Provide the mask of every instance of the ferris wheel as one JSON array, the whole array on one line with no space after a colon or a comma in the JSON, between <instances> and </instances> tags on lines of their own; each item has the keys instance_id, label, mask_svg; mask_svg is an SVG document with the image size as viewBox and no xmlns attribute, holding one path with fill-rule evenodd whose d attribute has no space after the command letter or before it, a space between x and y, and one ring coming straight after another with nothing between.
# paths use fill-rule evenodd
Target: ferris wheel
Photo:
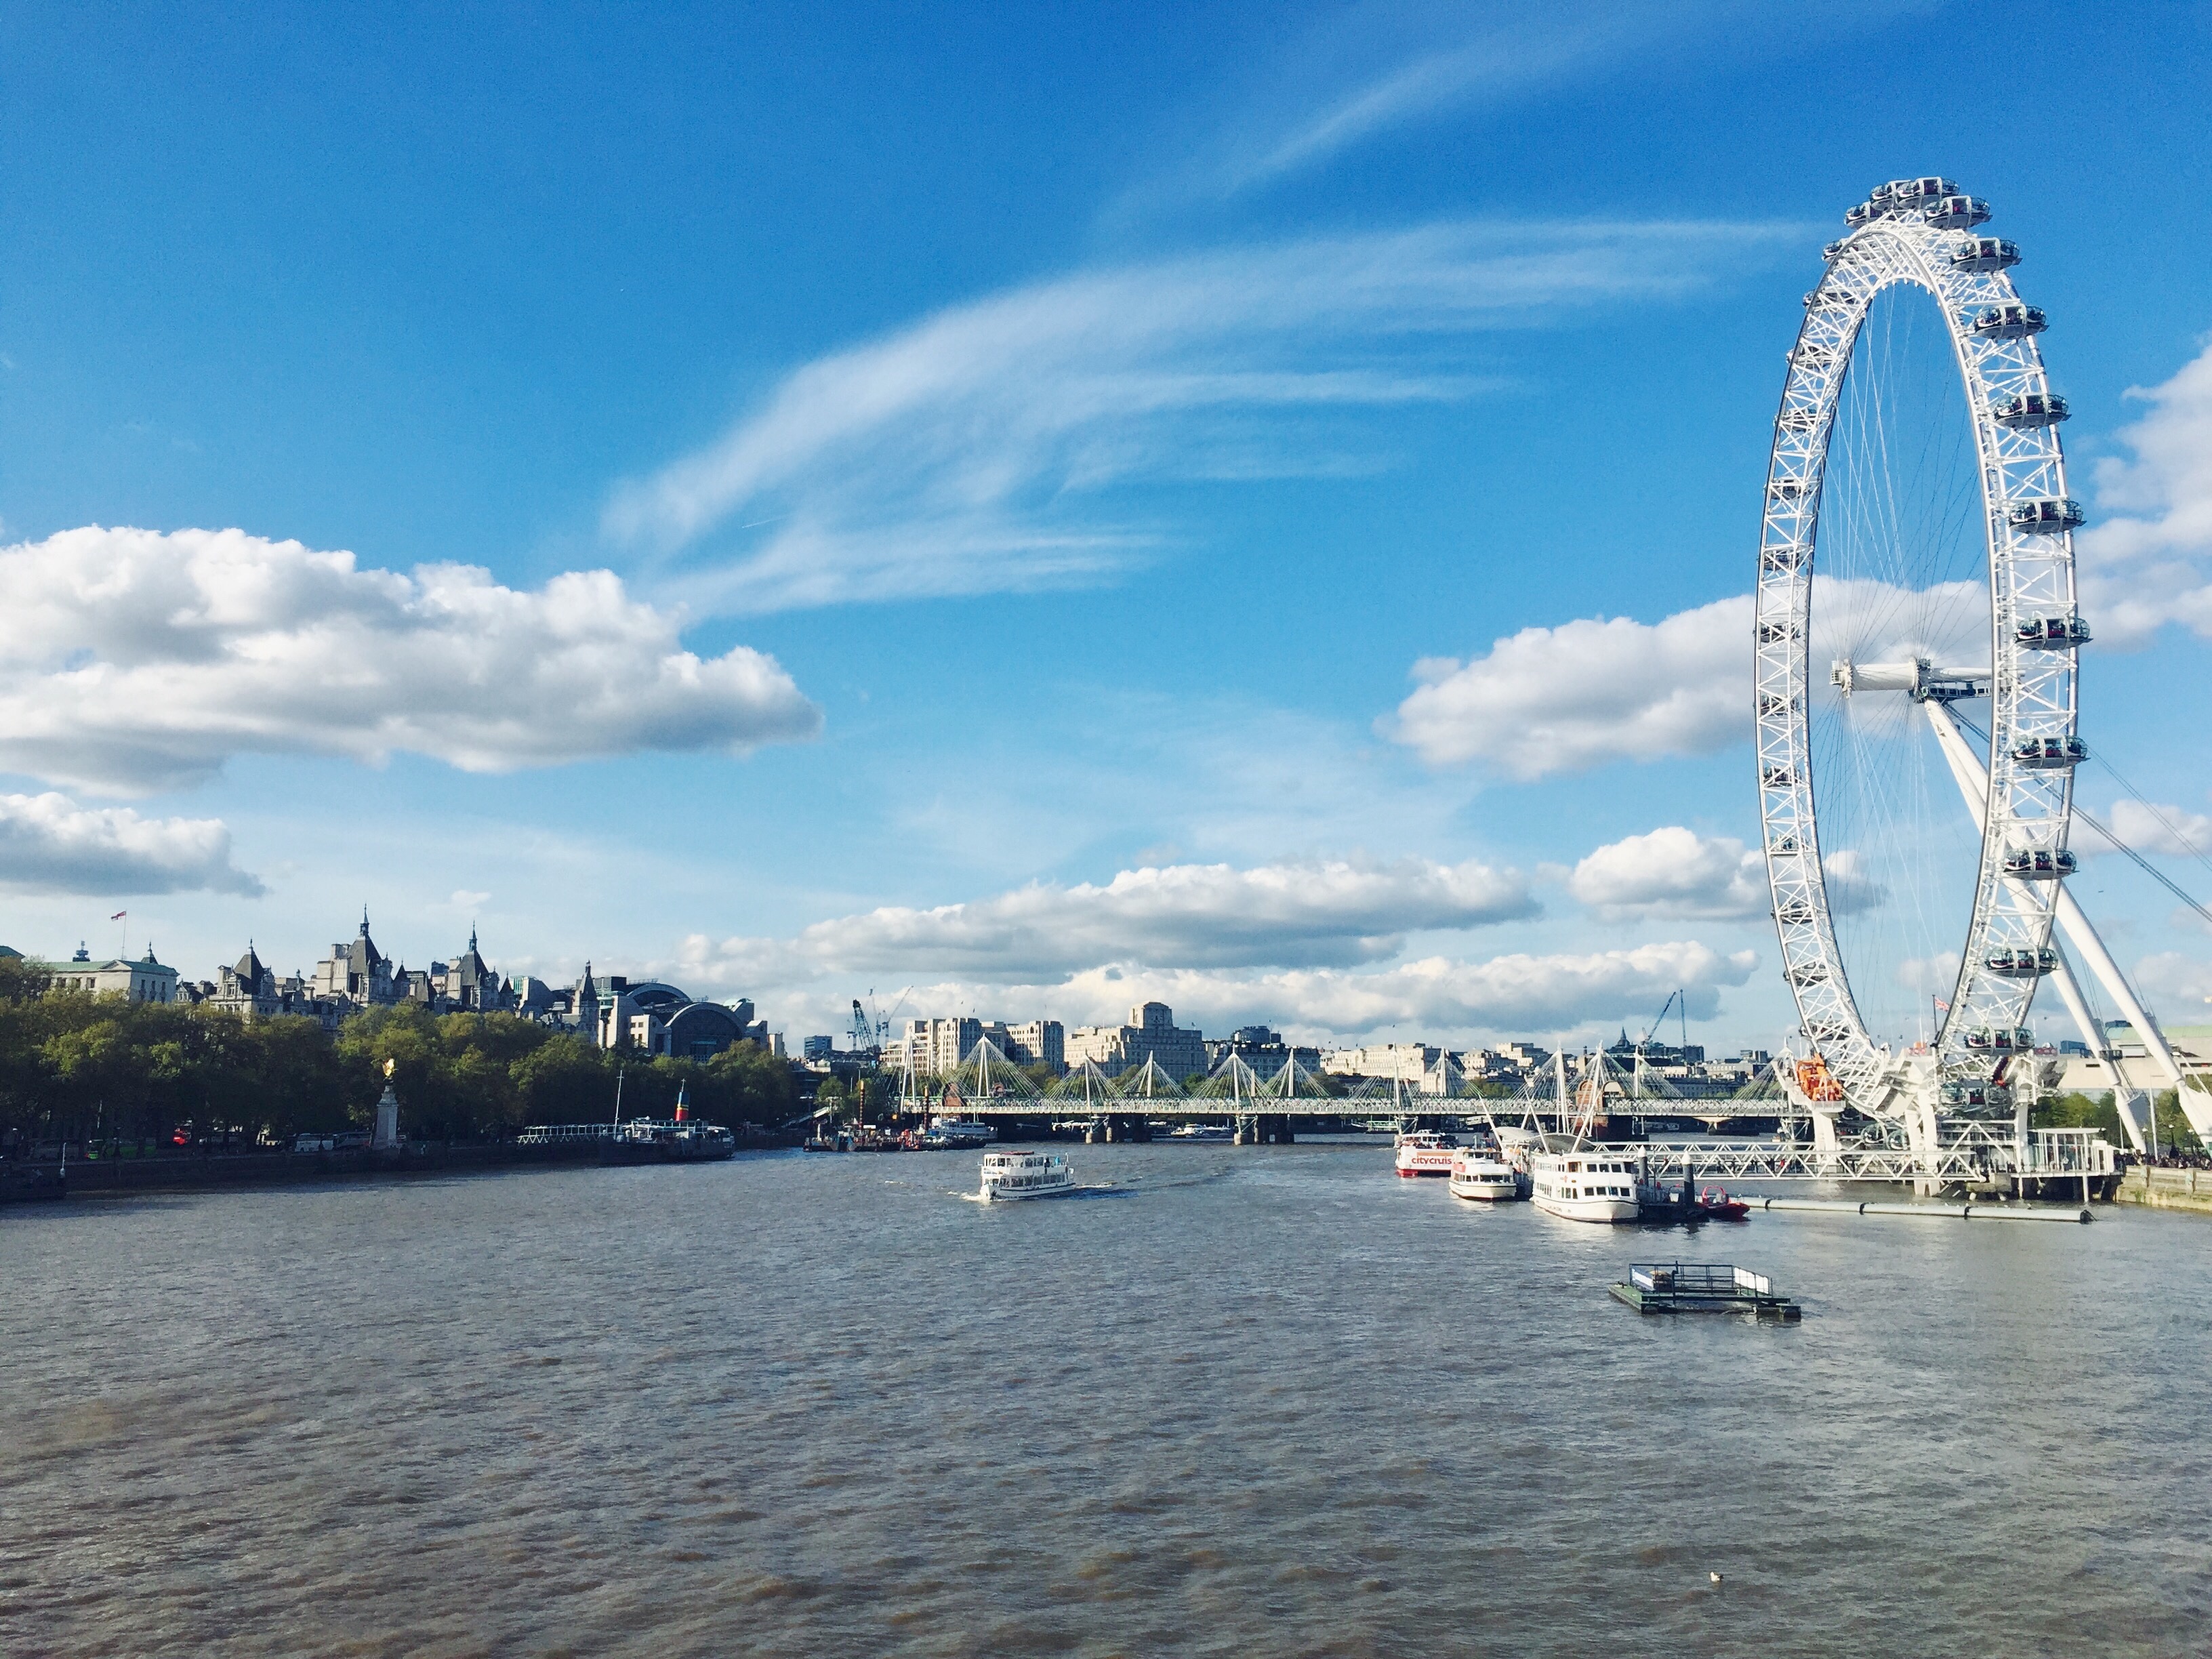
<instances>
[{"instance_id":1,"label":"ferris wheel","mask_svg":"<svg viewBox=\"0 0 2212 1659\"><path fill-rule=\"evenodd\" d=\"M1911 1119L1917 1102L1949 1116L2013 1117L2006 1066L2036 1042L2027 1021L2039 985L2054 978L2087 1032L2092 1022L2052 925L2079 914L2063 890L2076 862L2067 844L2075 769L2087 754L2077 732L2076 652L2090 637L2076 607L2073 538L2083 513L2069 494L2058 429L2068 406L2051 388L2038 343L2047 319L2014 289L2014 243L1980 234L1988 204L1932 176L1887 183L1846 215L1849 234L1830 245L1790 361L1770 458L1757 585L1754 694L1765 855L1784 964L1806 1037L1850 1103L1879 1120ZM2110 957L2083 946L2100 980Z\"/></svg>"}]
</instances>

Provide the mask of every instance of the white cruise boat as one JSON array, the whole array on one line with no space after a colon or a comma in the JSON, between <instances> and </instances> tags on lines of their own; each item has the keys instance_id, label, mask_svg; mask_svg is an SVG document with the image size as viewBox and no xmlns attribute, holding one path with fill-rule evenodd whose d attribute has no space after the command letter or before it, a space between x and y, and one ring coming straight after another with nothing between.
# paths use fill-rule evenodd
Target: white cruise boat
<instances>
[{"instance_id":1,"label":"white cruise boat","mask_svg":"<svg viewBox=\"0 0 2212 1659\"><path fill-rule=\"evenodd\" d=\"M1639 1218L1638 1187L1640 1172L1636 1162L1616 1154L1607 1154L1591 1147L1536 1152L1532 1160L1532 1199L1536 1208L1564 1218L1605 1224L1633 1223Z\"/></svg>"},{"instance_id":2,"label":"white cruise boat","mask_svg":"<svg viewBox=\"0 0 2212 1659\"><path fill-rule=\"evenodd\" d=\"M988 1153L982 1161L979 1199L986 1203L1063 1195L1076 1189L1066 1155L1054 1151L996 1151Z\"/></svg>"},{"instance_id":3,"label":"white cruise boat","mask_svg":"<svg viewBox=\"0 0 2212 1659\"><path fill-rule=\"evenodd\" d=\"M1479 1146L1459 1149L1453 1157L1449 1171L1449 1190L1453 1196L1468 1200L1492 1201L1514 1200L1527 1196L1523 1185L1524 1177L1495 1150Z\"/></svg>"},{"instance_id":4,"label":"white cruise boat","mask_svg":"<svg viewBox=\"0 0 2212 1659\"><path fill-rule=\"evenodd\" d=\"M1401 1177L1449 1176L1458 1144L1452 1137L1435 1131L1419 1130L1400 1135L1396 1142L1395 1169Z\"/></svg>"},{"instance_id":5,"label":"white cruise boat","mask_svg":"<svg viewBox=\"0 0 2212 1659\"><path fill-rule=\"evenodd\" d=\"M954 1139L965 1139L988 1145L997 1140L996 1127L982 1120L939 1115L931 1119L928 1133Z\"/></svg>"}]
</instances>

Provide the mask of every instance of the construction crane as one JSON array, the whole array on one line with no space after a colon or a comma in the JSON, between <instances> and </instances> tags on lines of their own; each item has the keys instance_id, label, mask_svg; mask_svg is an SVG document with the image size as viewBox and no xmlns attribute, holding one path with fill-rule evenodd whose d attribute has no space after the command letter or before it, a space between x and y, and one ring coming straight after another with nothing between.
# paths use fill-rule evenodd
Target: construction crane
<instances>
[{"instance_id":1,"label":"construction crane","mask_svg":"<svg viewBox=\"0 0 2212 1659\"><path fill-rule=\"evenodd\" d=\"M1686 1050L1686 997L1684 990L1677 989L1670 994L1644 1036L1636 1046L1637 1052L1640 1054L1647 1050L1668 1013L1679 1006L1681 1022L1681 1048Z\"/></svg>"},{"instance_id":2,"label":"construction crane","mask_svg":"<svg viewBox=\"0 0 2212 1659\"><path fill-rule=\"evenodd\" d=\"M853 999L849 1036L852 1048L856 1052L880 1051L887 1045L891 1022L904 1006L914 988L910 984L900 994L888 1013L879 1015L872 1012L874 992L872 987L868 993L869 1003L866 1006L859 998Z\"/></svg>"}]
</instances>

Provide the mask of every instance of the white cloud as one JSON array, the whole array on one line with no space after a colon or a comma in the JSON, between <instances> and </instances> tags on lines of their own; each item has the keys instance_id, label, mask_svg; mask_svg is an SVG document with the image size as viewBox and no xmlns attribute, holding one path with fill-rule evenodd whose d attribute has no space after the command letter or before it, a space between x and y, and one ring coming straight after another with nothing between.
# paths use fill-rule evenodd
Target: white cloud
<instances>
[{"instance_id":1,"label":"white cloud","mask_svg":"<svg viewBox=\"0 0 2212 1659\"><path fill-rule=\"evenodd\" d=\"M1925 995L1947 997L1955 988L1961 960L1957 951L1938 952L1926 957L1900 958L1892 972L1895 984L1901 988Z\"/></svg>"},{"instance_id":2,"label":"white cloud","mask_svg":"<svg viewBox=\"0 0 2212 1659\"><path fill-rule=\"evenodd\" d=\"M1425 52L1391 66L1340 96L1224 170L1224 184L1232 190L1321 163L1349 147L1396 126L1462 105L1502 98L1549 81L1564 71L1602 58L1620 46L1643 40L1665 27L1662 13L1607 11L1568 20L1552 11L1549 28L1492 29L1471 44Z\"/></svg>"},{"instance_id":3,"label":"white cloud","mask_svg":"<svg viewBox=\"0 0 2212 1659\"><path fill-rule=\"evenodd\" d=\"M1753 920L1771 914L1771 902L1763 852L1730 836L1704 836L1681 826L1668 826L1601 847L1581 860L1567 876L1568 891L1606 920L1641 919ZM1858 853L1843 848L1823 857L1826 890L1832 913L1847 915L1876 907L1887 900L1887 889L1866 872Z\"/></svg>"},{"instance_id":4,"label":"white cloud","mask_svg":"<svg viewBox=\"0 0 2212 1659\"><path fill-rule=\"evenodd\" d=\"M1152 996L1174 1005L1187 1024L1194 1018L1224 1027L1262 1017L1308 1031L1358 1035L1398 1024L1432 1033L1556 1030L1591 1023L1646 1016L1677 988L1687 990L1691 1018L1711 1018L1718 1010L1717 988L1744 984L1759 962L1753 951L1723 955L1697 941L1673 941L1587 954L1512 954L1473 963L1434 957L1368 972L1293 970L1243 978L1194 972L1138 976L1143 996L1124 995L1121 1006ZM1085 975L1070 988L1103 1001L1110 988Z\"/></svg>"},{"instance_id":5,"label":"white cloud","mask_svg":"<svg viewBox=\"0 0 2212 1659\"><path fill-rule=\"evenodd\" d=\"M1479 387L1438 339L1530 322L1569 308L1674 297L1789 234L1771 226L1717 223L1528 225L1447 223L1080 272L992 295L801 367L716 441L614 493L603 520L610 538L668 556L742 517L715 551L727 561L719 574L687 574L684 588L738 611L1034 586L1094 576L1156 550L1169 532L1115 503L1113 487L1136 479L1302 476L1364 465L1334 411L1464 398Z\"/></svg>"},{"instance_id":6,"label":"white cloud","mask_svg":"<svg viewBox=\"0 0 2212 1659\"><path fill-rule=\"evenodd\" d=\"M1049 1017L1073 1025L1120 1023L1132 1006L1152 999L1170 1004L1179 1023L1218 1033L1252 1021L1275 1024L1301 1042L1358 1036L1399 1026L1455 1042L1485 1036L1560 1033L1601 1023L1644 1018L1679 987L1687 991L1691 1018L1709 1019L1718 1012L1720 988L1744 985L1759 964L1755 951L1723 954L1696 941L1673 941L1587 954L1507 955L1474 963L1436 957L1372 969L1297 969L1255 973L1232 969L1129 969L1106 965L1034 985L946 978L915 986L902 1004L906 1015L968 1012L1012 1018ZM842 1002L794 983L763 980L757 960L718 955L705 939L690 940L675 971L696 981L753 993L775 988L776 1007L814 1020L815 1030L842 1029Z\"/></svg>"},{"instance_id":7,"label":"white cloud","mask_svg":"<svg viewBox=\"0 0 2212 1659\"><path fill-rule=\"evenodd\" d=\"M1636 916L1741 920L1757 917L1771 908L1763 854L1730 836L1702 836L1686 828L1670 825L1601 847L1578 862L1566 881L1569 893L1607 919Z\"/></svg>"},{"instance_id":8,"label":"white cloud","mask_svg":"<svg viewBox=\"0 0 2212 1659\"><path fill-rule=\"evenodd\" d=\"M2098 506L2110 514L2077 534L2083 609L2101 644L2123 647L2143 645L2166 621L2179 622L2202 637L2212 637L2212 343L2165 384L2127 394L2149 404L2144 417L2117 435L2134 451L2131 457L2107 457L2098 462L2094 473Z\"/></svg>"},{"instance_id":9,"label":"white cloud","mask_svg":"<svg viewBox=\"0 0 2212 1659\"><path fill-rule=\"evenodd\" d=\"M1832 915L1843 915L1858 914L1881 907L1889 897L1887 888L1867 866L1857 849L1844 848L1823 854L1824 885Z\"/></svg>"},{"instance_id":10,"label":"white cloud","mask_svg":"<svg viewBox=\"0 0 2212 1659\"><path fill-rule=\"evenodd\" d=\"M264 890L258 878L233 864L229 830L219 819L145 818L128 808L88 809L57 792L36 795L0 794L0 887L18 893L123 895L160 894L199 890L257 896Z\"/></svg>"},{"instance_id":11,"label":"white cloud","mask_svg":"<svg viewBox=\"0 0 2212 1659\"><path fill-rule=\"evenodd\" d=\"M1532 627L1497 642L1487 654L1462 665L1454 659L1428 659L1416 668L1424 681L1382 729L1436 766L1483 761L1523 781L1617 760L1711 752L1742 738L1749 728L1751 599L1739 595L1646 624L1626 618L1574 621L1555 628Z\"/></svg>"},{"instance_id":12,"label":"white cloud","mask_svg":"<svg viewBox=\"0 0 2212 1659\"><path fill-rule=\"evenodd\" d=\"M926 909L890 907L813 924L787 943L734 939L716 948L700 939L688 948L702 964L719 956L751 974L775 973L781 965L1030 982L1111 963L1182 967L1346 965L1395 956L1412 930L1467 928L1530 916L1537 908L1520 876L1473 862L1453 866L1410 858L1381 864L1338 860L1269 865L1242 871L1225 865L1186 865L1123 871L1105 884L1034 884L983 900Z\"/></svg>"},{"instance_id":13,"label":"white cloud","mask_svg":"<svg viewBox=\"0 0 2212 1659\"><path fill-rule=\"evenodd\" d=\"M1901 6L1871 3L1848 9L1720 0L1656 7L1625 7L1594 0L1550 0L1531 4L1492 3L1479 7L1418 8L1358 6L1329 9L1304 36L1271 55L1262 85L1235 106L1218 137L1187 139L1179 148L1192 153L1164 180L1148 180L1124 196L1112 216L1121 220L1164 197L1170 202L1217 200L1316 167L1358 146L1420 122L1498 111L1553 87L1627 71L1644 86L1774 54L1826 50L1835 37L1881 25Z\"/></svg>"},{"instance_id":14,"label":"white cloud","mask_svg":"<svg viewBox=\"0 0 2212 1659\"><path fill-rule=\"evenodd\" d=\"M563 574L533 592L504 587L477 568L436 564L406 574L356 568L353 556L227 532L83 528L0 550L0 580L10 599L0 616L0 767L96 788L131 792L199 781L239 752L331 753L379 763L398 750L425 754L468 770L496 771L643 750L744 751L760 744L812 736L820 716L773 659L741 646L703 660L680 645L679 617L630 599L611 571Z\"/></svg>"},{"instance_id":15,"label":"white cloud","mask_svg":"<svg viewBox=\"0 0 2212 1659\"><path fill-rule=\"evenodd\" d=\"M2103 817L2103 821L2124 843L2138 853L2193 858L2212 854L2212 817L2191 812L2174 805L2151 806L2131 799L2121 799ZM2093 830L2072 836L2072 844L2079 853L2093 854L2112 851L2110 844Z\"/></svg>"},{"instance_id":16,"label":"white cloud","mask_svg":"<svg viewBox=\"0 0 2212 1659\"><path fill-rule=\"evenodd\" d=\"M1465 664L1450 658L1422 659L1413 666L1418 688L1376 728L1437 767L1480 762L1522 781L1615 762L1711 753L1750 736L1753 599L1747 594L1719 600L1647 624L1626 617L1577 620L1555 627L1528 627ZM1816 695L1827 699L1826 665L1834 659L1893 663L1923 653L1948 666L1986 666L1986 590L1973 583L1948 583L1914 592L1876 581L1815 579L1810 648ZM1909 707L1901 698L1878 706L1901 721Z\"/></svg>"},{"instance_id":17,"label":"white cloud","mask_svg":"<svg viewBox=\"0 0 2212 1659\"><path fill-rule=\"evenodd\" d=\"M2212 1016L2206 1013L2207 1005L2212 1005L2212 964L2179 952L2156 952L2136 962L2133 975L2135 985L2147 1002L2154 1018L2176 1025L2206 1023Z\"/></svg>"}]
</instances>

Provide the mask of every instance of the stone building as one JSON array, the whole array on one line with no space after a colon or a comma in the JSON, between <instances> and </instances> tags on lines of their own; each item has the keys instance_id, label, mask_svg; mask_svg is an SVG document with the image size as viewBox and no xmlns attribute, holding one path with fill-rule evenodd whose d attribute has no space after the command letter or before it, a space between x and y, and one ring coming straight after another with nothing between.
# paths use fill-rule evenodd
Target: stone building
<instances>
[{"instance_id":1,"label":"stone building","mask_svg":"<svg viewBox=\"0 0 2212 1659\"><path fill-rule=\"evenodd\" d=\"M586 1001L585 988L592 988L588 1000L596 1012L598 1047L701 1060L708 1060L744 1040L768 1045L769 1033L748 999L728 1004L695 1000L675 986L659 981L631 981L623 976L609 976L604 994L592 987L588 970L577 996L580 1005Z\"/></svg>"},{"instance_id":2,"label":"stone building","mask_svg":"<svg viewBox=\"0 0 2212 1659\"><path fill-rule=\"evenodd\" d=\"M477 930L472 925L467 950L450 963L433 962L428 978L432 989L450 1012L498 1012L511 1006L512 994L479 953Z\"/></svg>"},{"instance_id":3,"label":"stone building","mask_svg":"<svg viewBox=\"0 0 2212 1659\"><path fill-rule=\"evenodd\" d=\"M352 1012L398 1003L404 993L404 971L383 956L373 942L366 909L357 935L353 940L334 942L329 956L316 964L309 988L312 996L348 1005Z\"/></svg>"},{"instance_id":4,"label":"stone building","mask_svg":"<svg viewBox=\"0 0 2212 1659\"><path fill-rule=\"evenodd\" d=\"M1463 1085L1464 1075L1459 1059L1440 1047L1416 1042L1376 1044L1331 1052L1322 1056L1322 1069L1334 1075L1401 1082L1413 1092L1431 1095L1449 1095Z\"/></svg>"},{"instance_id":5,"label":"stone building","mask_svg":"<svg viewBox=\"0 0 2212 1659\"><path fill-rule=\"evenodd\" d=\"M150 943L143 958L135 961L119 957L95 963L82 943L66 963L27 959L33 969L50 975L51 989L120 996L131 1002L172 1002L179 1000L179 970L158 963Z\"/></svg>"},{"instance_id":6,"label":"stone building","mask_svg":"<svg viewBox=\"0 0 2212 1659\"><path fill-rule=\"evenodd\" d=\"M1207 1070L1205 1038L1198 1029L1176 1027L1169 1005L1149 1001L1133 1009L1127 1024L1115 1027L1079 1028L1065 1035L1064 1060L1071 1066L1089 1060L1110 1076L1143 1066L1147 1059L1156 1060L1162 1069L1177 1081Z\"/></svg>"},{"instance_id":7,"label":"stone building","mask_svg":"<svg viewBox=\"0 0 2212 1659\"><path fill-rule=\"evenodd\" d=\"M1007 1027L1009 1057L1024 1064L1042 1062L1058 1073L1066 1069L1065 1027L1059 1020L1038 1019Z\"/></svg>"},{"instance_id":8,"label":"stone building","mask_svg":"<svg viewBox=\"0 0 2212 1659\"><path fill-rule=\"evenodd\" d=\"M305 976L296 974L280 978L263 963L252 940L247 951L235 964L219 967L216 980L181 989L197 1005L229 1011L248 1020L284 1016L313 1018L327 1030L334 1031L347 1007L342 1003L314 996Z\"/></svg>"}]
</instances>

